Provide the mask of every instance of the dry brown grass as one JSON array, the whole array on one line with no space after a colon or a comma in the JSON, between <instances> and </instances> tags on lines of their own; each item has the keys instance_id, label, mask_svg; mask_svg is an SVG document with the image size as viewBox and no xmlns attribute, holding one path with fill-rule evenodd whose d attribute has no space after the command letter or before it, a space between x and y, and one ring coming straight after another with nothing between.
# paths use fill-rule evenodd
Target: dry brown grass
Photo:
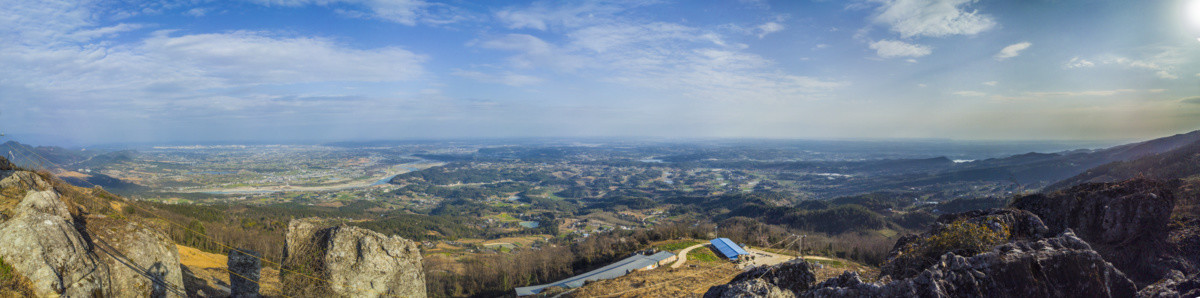
<instances>
[{"instance_id":1,"label":"dry brown grass","mask_svg":"<svg viewBox=\"0 0 1200 298\"><path fill-rule=\"evenodd\" d=\"M208 253L195 248L181 245L177 245L181 265L186 267L195 279L194 280L204 284L194 286L218 289L227 294L230 276L227 265L228 259L226 255ZM263 266L260 276L260 293L266 296L279 296L281 287L278 269Z\"/></svg>"},{"instance_id":2,"label":"dry brown grass","mask_svg":"<svg viewBox=\"0 0 1200 298\"><path fill-rule=\"evenodd\" d=\"M696 267L686 266L676 269L672 269L668 267L645 271L634 272L619 278L590 283L568 294L571 297L700 297L712 286L728 283L735 276L743 272L727 262L696 263Z\"/></svg>"},{"instance_id":3,"label":"dry brown grass","mask_svg":"<svg viewBox=\"0 0 1200 298\"><path fill-rule=\"evenodd\" d=\"M0 257L0 297L30 297L34 296L33 286L31 281L25 277L17 273Z\"/></svg>"}]
</instances>

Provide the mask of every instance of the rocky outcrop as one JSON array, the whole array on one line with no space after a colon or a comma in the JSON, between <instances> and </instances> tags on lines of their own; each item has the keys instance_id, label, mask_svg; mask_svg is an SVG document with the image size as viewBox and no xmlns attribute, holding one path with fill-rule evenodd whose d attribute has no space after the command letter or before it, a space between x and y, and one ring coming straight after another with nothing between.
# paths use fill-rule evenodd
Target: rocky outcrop
<instances>
[{"instance_id":1,"label":"rocky outcrop","mask_svg":"<svg viewBox=\"0 0 1200 298\"><path fill-rule=\"evenodd\" d=\"M228 251L227 266L230 272L230 290L232 298L255 298L260 297L259 292L259 283L261 268L261 255L256 252L244 249Z\"/></svg>"},{"instance_id":2,"label":"rocky outcrop","mask_svg":"<svg viewBox=\"0 0 1200 298\"><path fill-rule=\"evenodd\" d=\"M1082 240L1068 230L1060 236L1032 241L1018 241L997 246L989 252L969 257L948 253L942 256L939 261L912 277L885 282L865 283L854 273L850 272L813 286L776 284L760 279L745 280L711 288L705 297L962 297L1133 297L1136 293L1135 285L1119 271L1106 262ZM809 290L780 293L780 290L807 288ZM777 290L760 295L753 291L760 289ZM800 268L794 265L784 264L776 267Z\"/></svg>"},{"instance_id":3,"label":"rocky outcrop","mask_svg":"<svg viewBox=\"0 0 1200 298\"><path fill-rule=\"evenodd\" d=\"M1194 274L1190 276L1184 276L1184 274L1178 271L1173 271L1163 279L1142 289L1138 294L1139 297L1156 298L1198 297L1200 297L1200 274Z\"/></svg>"},{"instance_id":4,"label":"rocky outcrop","mask_svg":"<svg viewBox=\"0 0 1200 298\"><path fill-rule=\"evenodd\" d=\"M885 262L881 267L881 275L896 279L913 277L935 263L943 255L951 252L968 257L985 252L996 245L1016 240L1036 239L1048 236L1048 229L1039 217L1027 211L1008 209L992 209L971 211L962 213L942 215L928 231L920 235L910 235L900 238L894 246Z\"/></svg>"},{"instance_id":5,"label":"rocky outcrop","mask_svg":"<svg viewBox=\"0 0 1200 298\"><path fill-rule=\"evenodd\" d=\"M35 189L29 191L17 207L11 210L13 216L0 224L0 257L13 268L14 272L28 278L32 283L33 291L40 297L60 295L75 297L85 297L106 293L106 283L111 277L104 264L92 253L88 240L76 230L71 217L65 206L51 189L39 191Z\"/></svg>"},{"instance_id":6,"label":"rocky outcrop","mask_svg":"<svg viewBox=\"0 0 1200 298\"><path fill-rule=\"evenodd\" d=\"M1029 211L1041 217L1053 234L1068 229L1073 230L1083 239L1092 245L1103 257L1141 284L1147 284L1158 280L1173 270L1196 273L1195 265L1175 253L1180 249L1167 241L1175 200L1173 183L1142 179L1136 179L1117 183L1097 183L1078 185L1067 190L1046 194L1036 194L1015 198L1010 207Z\"/></svg>"},{"instance_id":7,"label":"rocky outcrop","mask_svg":"<svg viewBox=\"0 0 1200 298\"><path fill-rule=\"evenodd\" d=\"M816 284L812 281L808 266L791 263L755 269L759 272L787 272L787 278L758 278L761 274L746 278L744 273L729 284L711 288L705 297L990 297L1131 297L1137 295L1137 287L1123 272L1106 261L1090 244L1079 237L1070 229L1063 229L1053 237L1048 237L1052 230L1036 215L1027 211L1012 209L991 209L942 216L928 232L907 236L898 241L881 270L881 282L865 282L853 271ZM1179 283L1165 284L1163 288L1176 289Z\"/></svg>"},{"instance_id":8,"label":"rocky outcrop","mask_svg":"<svg viewBox=\"0 0 1200 298\"><path fill-rule=\"evenodd\" d=\"M395 236L388 237L376 232L345 225L327 227L323 221L315 219L301 219L290 222L286 238L285 258L282 271L285 294L291 296L316 297L424 297L426 293L425 280L419 251L415 242Z\"/></svg>"},{"instance_id":9,"label":"rocky outcrop","mask_svg":"<svg viewBox=\"0 0 1200 298\"><path fill-rule=\"evenodd\" d=\"M795 297L795 293L805 292L815 281L815 276L809 263L804 261L792 261L778 265L758 267L738 275L728 284L714 287L707 292L704 297L776 297L780 298Z\"/></svg>"},{"instance_id":10,"label":"rocky outcrop","mask_svg":"<svg viewBox=\"0 0 1200 298\"><path fill-rule=\"evenodd\" d=\"M6 216L0 219L0 257L13 268L13 272L30 281L32 291L38 296L58 296L81 297L104 296L133 297L146 296L155 297L182 296L182 275L175 246L164 233L136 222L99 217L90 220L81 214L73 214L54 184L31 172L23 171L0 171L0 190L6 202L15 194L21 194L17 204L0 208Z\"/></svg>"},{"instance_id":11,"label":"rocky outcrop","mask_svg":"<svg viewBox=\"0 0 1200 298\"><path fill-rule=\"evenodd\" d=\"M951 253L942 256L939 262L914 277L883 284L862 282L855 276L844 276L825 282L804 295L810 297L1132 297L1136 292L1135 285L1120 272L1105 261L1083 241L1069 231L1060 236L1036 241L1019 241L998 246L990 252L970 257L961 256Z\"/></svg>"},{"instance_id":12,"label":"rocky outcrop","mask_svg":"<svg viewBox=\"0 0 1200 298\"><path fill-rule=\"evenodd\" d=\"M1068 229L1072 229L1082 238L1092 244L1119 245L1148 240L1165 235L1175 201L1173 194L1173 187L1167 183L1151 180L1137 179L1118 183L1101 183L1080 185L1065 191L1056 192L1048 195L1038 194L1015 198L1010 207L1029 211L1041 217L1053 234Z\"/></svg>"}]
</instances>

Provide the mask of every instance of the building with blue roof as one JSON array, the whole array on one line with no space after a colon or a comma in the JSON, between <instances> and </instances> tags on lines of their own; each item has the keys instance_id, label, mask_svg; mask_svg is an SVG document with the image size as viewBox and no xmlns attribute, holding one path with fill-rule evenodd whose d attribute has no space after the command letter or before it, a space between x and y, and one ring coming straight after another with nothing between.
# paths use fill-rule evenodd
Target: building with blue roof
<instances>
[{"instance_id":1,"label":"building with blue roof","mask_svg":"<svg viewBox=\"0 0 1200 298\"><path fill-rule=\"evenodd\" d=\"M725 257L732 261L736 261L741 255L750 255L743 248L727 238L717 238L710 241L713 248Z\"/></svg>"},{"instance_id":2,"label":"building with blue roof","mask_svg":"<svg viewBox=\"0 0 1200 298\"><path fill-rule=\"evenodd\" d=\"M591 271L562 280L552 283L534 286L520 287L514 289L517 296L525 296L534 295L539 293L546 288L557 286L567 288L575 288L583 286L586 282L600 280L616 278L627 274L632 271L647 270L654 269L669 262L673 262L676 258L675 254L665 251L650 255L636 254L630 257Z\"/></svg>"}]
</instances>

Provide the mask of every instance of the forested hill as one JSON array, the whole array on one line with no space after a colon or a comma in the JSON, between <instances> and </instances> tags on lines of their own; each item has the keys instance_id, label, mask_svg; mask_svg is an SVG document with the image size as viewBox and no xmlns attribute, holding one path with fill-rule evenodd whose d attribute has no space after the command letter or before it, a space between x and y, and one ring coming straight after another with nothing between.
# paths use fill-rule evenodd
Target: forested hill
<instances>
[{"instance_id":1,"label":"forested hill","mask_svg":"<svg viewBox=\"0 0 1200 298\"><path fill-rule=\"evenodd\" d=\"M1047 189L1061 189L1088 182L1113 182L1141 176L1146 178L1157 179L1180 179L1200 175L1200 141L1194 141L1189 144L1163 153L1146 156L1134 160L1109 163L1089 170L1083 173L1051 185Z\"/></svg>"},{"instance_id":2,"label":"forested hill","mask_svg":"<svg viewBox=\"0 0 1200 298\"><path fill-rule=\"evenodd\" d=\"M929 174L924 173L897 175L888 178L871 180L866 183L845 187L843 195L864 192L951 183L962 181L1010 181L1036 189L1084 172L1086 169L1104 165L1108 163L1133 160L1143 156L1165 153L1200 141L1200 130L1173 136L1153 139L1149 141L1119 145L1110 148L1094 150L1076 150L1050 154L1030 153L992 159L961 163L945 171Z\"/></svg>"}]
</instances>

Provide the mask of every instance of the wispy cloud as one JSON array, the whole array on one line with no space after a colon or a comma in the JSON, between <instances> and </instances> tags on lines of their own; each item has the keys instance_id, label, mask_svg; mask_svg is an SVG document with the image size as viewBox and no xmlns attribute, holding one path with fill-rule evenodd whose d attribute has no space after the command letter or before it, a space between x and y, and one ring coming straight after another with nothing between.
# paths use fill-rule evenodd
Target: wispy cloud
<instances>
[{"instance_id":1,"label":"wispy cloud","mask_svg":"<svg viewBox=\"0 0 1200 298\"><path fill-rule=\"evenodd\" d=\"M1086 68L1095 66L1095 63L1077 56L1069 60L1065 65L1066 68Z\"/></svg>"},{"instance_id":2,"label":"wispy cloud","mask_svg":"<svg viewBox=\"0 0 1200 298\"><path fill-rule=\"evenodd\" d=\"M986 96L989 94L983 92L975 91L956 91L958 92L953 92L952 94L960 96L977 97L981 97Z\"/></svg>"},{"instance_id":3,"label":"wispy cloud","mask_svg":"<svg viewBox=\"0 0 1200 298\"><path fill-rule=\"evenodd\" d=\"M786 28L782 24L775 22L768 22L763 24L756 27L757 31L757 35L760 39L770 34L784 30Z\"/></svg>"},{"instance_id":4,"label":"wispy cloud","mask_svg":"<svg viewBox=\"0 0 1200 298\"><path fill-rule=\"evenodd\" d=\"M907 43L902 41L892 40L881 40L870 43L870 49L876 50L877 55L883 58L906 57L920 57L928 55L932 53L932 48L928 46Z\"/></svg>"},{"instance_id":5,"label":"wispy cloud","mask_svg":"<svg viewBox=\"0 0 1200 298\"><path fill-rule=\"evenodd\" d=\"M745 52L746 45L728 43L719 32L668 22L651 22L619 16L621 10L630 6L603 2L597 3L588 2L579 4L560 4L553 6L541 2L525 8L509 7L496 16L512 28L546 30L551 32L562 31L562 42L553 43L541 38L525 34L510 34L470 43L479 47L517 52L508 58L510 66L520 68L543 67L557 71L585 73L597 80L657 89L677 90L688 97L733 100L780 100L805 98L840 87L847 83L785 73L774 68L774 62L761 56ZM759 36L783 30L783 24L770 22L753 28L754 34ZM595 16L607 17L604 21L594 20Z\"/></svg>"},{"instance_id":6,"label":"wispy cloud","mask_svg":"<svg viewBox=\"0 0 1200 298\"><path fill-rule=\"evenodd\" d=\"M268 6L296 7L317 5L322 6L331 6L337 11L347 16L365 18L372 18L412 26L420 23L433 24L445 24L459 22L473 17L469 13L458 8L444 3L427 2L420 0L246 0L250 2Z\"/></svg>"},{"instance_id":7,"label":"wispy cloud","mask_svg":"<svg viewBox=\"0 0 1200 298\"><path fill-rule=\"evenodd\" d=\"M890 30L898 33L905 38L920 36L939 37L953 35L973 35L994 28L996 24L992 17L966 8L977 0L884 0L873 18L874 22L888 25Z\"/></svg>"},{"instance_id":8,"label":"wispy cloud","mask_svg":"<svg viewBox=\"0 0 1200 298\"><path fill-rule=\"evenodd\" d=\"M989 81L981 83L988 86L997 86L998 84L998 82L996 81Z\"/></svg>"},{"instance_id":9,"label":"wispy cloud","mask_svg":"<svg viewBox=\"0 0 1200 298\"><path fill-rule=\"evenodd\" d=\"M1032 44L1029 42L1022 42L1014 44L1005 47L993 57L997 60L1005 60L1010 58L1017 57L1022 51L1028 49Z\"/></svg>"},{"instance_id":10,"label":"wispy cloud","mask_svg":"<svg viewBox=\"0 0 1200 298\"><path fill-rule=\"evenodd\" d=\"M457 76L468 78L482 82L497 83L518 87L538 84L545 80L534 76L532 76L519 74L511 72L505 72L497 74L487 73L476 71L460 70L456 70L452 73Z\"/></svg>"},{"instance_id":11,"label":"wispy cloud","mask_svg":"<svg viewBox=\"0 0 1200 298\"><path fill-rule=\"evenodd\" d=\"M1099 90L1077 91L1065 91L1043 92L1028 92L1023 94L1028 96L1039 97L1064 97L1087 96L1111 96L1123 93L1128 93L1139 92L1135 89L1115 89L1111 90Z\"/></svg>"}]
</instances>

